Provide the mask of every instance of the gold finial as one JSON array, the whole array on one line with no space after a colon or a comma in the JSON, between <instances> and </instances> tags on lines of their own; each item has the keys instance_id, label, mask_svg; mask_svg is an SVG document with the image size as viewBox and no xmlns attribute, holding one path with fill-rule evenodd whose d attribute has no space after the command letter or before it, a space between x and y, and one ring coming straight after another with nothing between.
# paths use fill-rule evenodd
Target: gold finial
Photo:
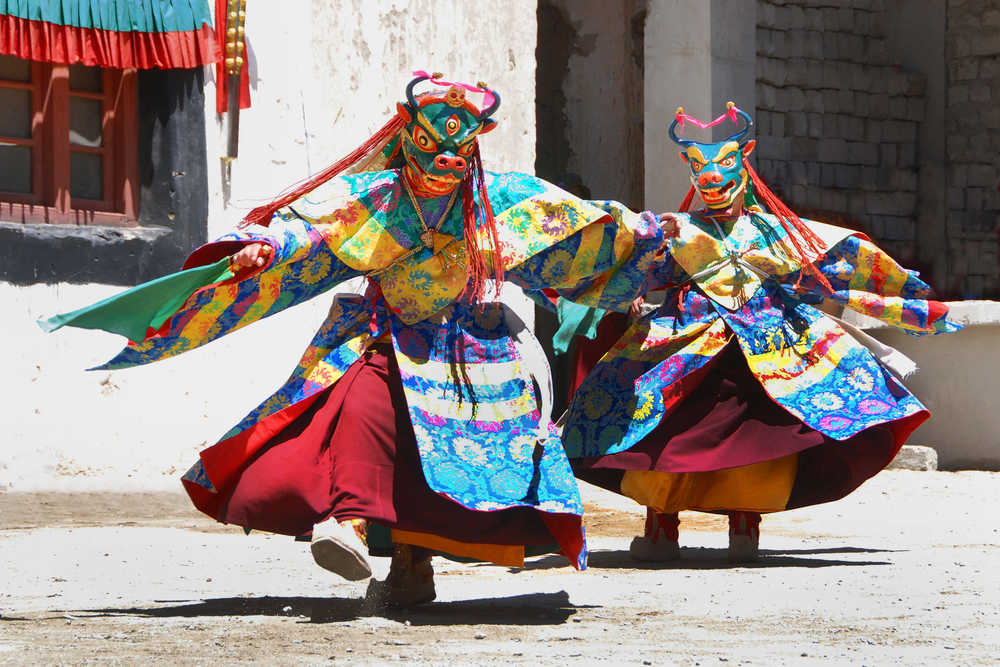
<instances>
[{"instance_id":1,"label":"gold finial","mask_svg":"<svg viewBox=\"0 0 1000 667\"><path fill-rule=\"evenodd\" d=\"M675 116L684 114L684 110L682 106L678 106L675 113Z\"/></svg>"},{"instance_id":2,"label":"gold finial","mask_svg":"<svg viewBox=\"0 0 1000 667\"><path fill-rule=\"evenodd\" d=\"M440 79L444 77L443 73L439 72L433 72L431 76L431 77L435 79Z\"/></svg>"},{"instance_id":3,"label":"gold finial","mask_svg":"<svg viewBox=\"0 0 1000 667\"><path fill-rule=\"evenodd\" d=\"M730 101L728 101L726 105L727 110L730 110L735 107L735 106L734 102Z\"/></svg>"},{"instance_id":4,"label":"gold finial","mask_svg":"<svg viewBox=\"0 0 1000 667\"><path fill-rule=\"evenodd\" d=\"M483 81L478 81L476 85L477 85L477 87L481 89L486 90L488 89L488 85Z\"/></svg>"}]
</instances>

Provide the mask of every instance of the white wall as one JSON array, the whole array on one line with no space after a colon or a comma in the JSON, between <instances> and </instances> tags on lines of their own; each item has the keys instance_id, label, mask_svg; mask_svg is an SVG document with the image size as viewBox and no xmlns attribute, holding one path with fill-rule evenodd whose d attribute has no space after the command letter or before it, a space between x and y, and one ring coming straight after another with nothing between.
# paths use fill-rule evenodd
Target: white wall
<instances>
[{"instance_id":1,"label":"white wall","mask_svg":"<svg viewBox=\"0 0 1000 667\"><path fill-rule=\"evenodd\" d=\"M534 55L536 27L535 2L515 0L483 10L480 4L455 0L251 3L248 13L253 106L241 114L240 158L233 165L232 206L224 207L220 157L225 147L224 125L215 113L214 68L210 68L206 93L210 204L209 237L228 232L246 211L358 146L390 117L414 69L439 70L461 81L484 80L501 93L500 127L482 139L484 162L490 170L534 170ZM0 285L0 300L6 319L0 326L0 367L6 372L0 427L5 436L0 453L0 490L44 490L179 489L177 479L198 455L285 380L325 315L330 298L322 297L179 357L132 370L88 373L84 369L110 359L126 341L106 333L68 329L44 335L34 320L72 310L116 293L120 288L103 285Z\"/></svg>"},{"instance_id":2,"label":"white wall","mask_svg":"<svg viewBox=\"0 0 1000 667\"><path fill-rule=\"evenodd\" d=\"M949 320L964 326L963 330L952 334L915 337L848 310L845 319L858 324L884 343L898 349L918 363L919 371L903 382L930 410L933 416L909 438L910 444L930 446L937 450L939 466L944 469L983 469L1000 470L1000 412L996 407L1000 361L996 353L997 342L1000 338L1000 302L988 301L949 302Z\"/></svg>"}]
</instances>

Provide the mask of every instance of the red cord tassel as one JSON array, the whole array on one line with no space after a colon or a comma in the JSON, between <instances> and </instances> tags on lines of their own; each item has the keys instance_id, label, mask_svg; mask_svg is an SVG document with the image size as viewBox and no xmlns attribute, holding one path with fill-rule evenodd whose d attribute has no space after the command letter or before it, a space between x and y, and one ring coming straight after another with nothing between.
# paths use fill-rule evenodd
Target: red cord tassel
<instances>
[{"instance_id":1,"label":"red cord tassel","mask_svg":"<svg viewBox=\"0 0 1000 667\"><path fill-rule=\"evenodd\" d=\"M406 123L396 114L367 141L345 157L318 173L292 186L271 203L256 207L249 212L239 224L240 229L254 224L267 226L275 212L326 182L362 160L383 145L403 128Z\"/></svg>"},{"instance_id":2,"label":"red cord tassel","mask_svg":"<svg viewBox=\"0 0 1000 667\"><path fill-rule=\"evenodd\" d=\"M744 155L743 164L747 170L756 193L769 212L776 216L786 233L802 266L797 287L801 281L807 271L829 292L833 291L831 284L813 262L825 254L826 250L820 238L792 211L771 191L749 163L748 159Z\"/></svg>"},{"instance_id":3,"label":"red cord tassel","mask_svg":"<svg viewBox=\"0 0 1000 667\"><path fill-rule=\"evenodd\" d=\"M499 295L504 277L504 272L495 220L487 192L478 144L471 158L471 166L461 185L463 200L463 218L468 280L464 296L477 303L481 302L485 296L485 281L491 278L495 281L495 295ZM477 227L485 230L488 236L492 261L488 263L478 240ZM479 199L478 212L475 200L477 194Z\"/></svg>"},{"instance_id":4,"label":"red cord tassel","mask_svg":"<svg viewBox=\"0 0 1000 667\"><path fill-rule=\"evenodd\" d=\"M694 196L696 191L694 187L695 186L691 186L688 191L680 205L677 212L688 212L693 201Z\"/></svg>"}]
</instances>

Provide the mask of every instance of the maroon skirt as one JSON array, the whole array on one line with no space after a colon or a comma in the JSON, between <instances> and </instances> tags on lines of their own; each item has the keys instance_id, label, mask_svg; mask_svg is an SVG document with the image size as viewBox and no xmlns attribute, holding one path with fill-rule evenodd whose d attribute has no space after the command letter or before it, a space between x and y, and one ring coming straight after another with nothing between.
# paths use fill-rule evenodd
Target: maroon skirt
<instances>
[{"instance_id":1,"label":"maroon skirt","mask_svg":"<svg viewBox=\"0 0 1000 667\"><path fill-rule=\"evenodd\" d=\"M216 519L248 528L296 536L310 533L314 524L331 517L341 520L360 517L392 528L432 534L462 542L516 545L548 545L556 542L537 510L526 506L487 512L471 510L431 490L425 479L392 347L378 344L367 350L332 387L326 390L307 410L287 425L247 461L234 483L218 492L223 496Z\"/></svg>"},{"instance_id":2,"label":"maroon skirt","mask_svg":"<svg viewBox=\"0 0 1000 667\"><path fill-rule=\"evenodd\" d=\"M619 493L625 471L696 472L735 468L798 453L796 475L786 509L827 502L843 497L888 465L909 433L927 416L924 412L898 421L871 427L846 440L836 440L807 426L772 399L751 372L737 343L731 341L700 373L690 393L665 416L654 430L630 449L614 454L571 460L575 474L581 479Z\"/></svg>"}]
</instances>

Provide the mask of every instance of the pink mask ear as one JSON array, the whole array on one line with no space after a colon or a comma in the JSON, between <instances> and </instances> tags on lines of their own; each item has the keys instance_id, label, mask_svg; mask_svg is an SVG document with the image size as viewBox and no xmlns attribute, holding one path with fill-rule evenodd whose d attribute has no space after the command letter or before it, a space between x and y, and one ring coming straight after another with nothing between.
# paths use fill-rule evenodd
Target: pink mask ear
<instances>
[{"instance_id":1,"label":"pink mask ear","mask_svg":"<svg viewBox=\"0 0 1000 667\"><path fill-rule=\"evenodd\" d=\"M743 156L748 157L752 153L755 148L756 144L756 139L747 141L742 150Z\"/></svg>"},{"instance_id":2,"label":"pink mask ear","mask_svg":"<svg viewBox=\"0 0 1000 667\"><path fill-rule=\"evenodd\" d=\"M409 110L407 106L402 103L397 103L397 114L405 123L409 123L412 119L412 115Z\"/></svg>"},{"instance_id":3,"label":"pink mask ear","mask_svg":"<svg viewBox=\"0 0 1000 667\"><path fill-rule=\"evenodd\" d=\"M497 124L495 120L489 118L482 121L482 129L479 134L484 134L491 131L496 128Z\"/></svg>"},{"instance_id":4,"label":"pink mask ear","mask_svg":"<svg viewBox=\"0 0 1000 667\"><path fill-rule=\"evenodd\" d=\"M684 162L689 164L689 159L685 152L681 151L678 155Z\"/></svg>"}]
</instances>

